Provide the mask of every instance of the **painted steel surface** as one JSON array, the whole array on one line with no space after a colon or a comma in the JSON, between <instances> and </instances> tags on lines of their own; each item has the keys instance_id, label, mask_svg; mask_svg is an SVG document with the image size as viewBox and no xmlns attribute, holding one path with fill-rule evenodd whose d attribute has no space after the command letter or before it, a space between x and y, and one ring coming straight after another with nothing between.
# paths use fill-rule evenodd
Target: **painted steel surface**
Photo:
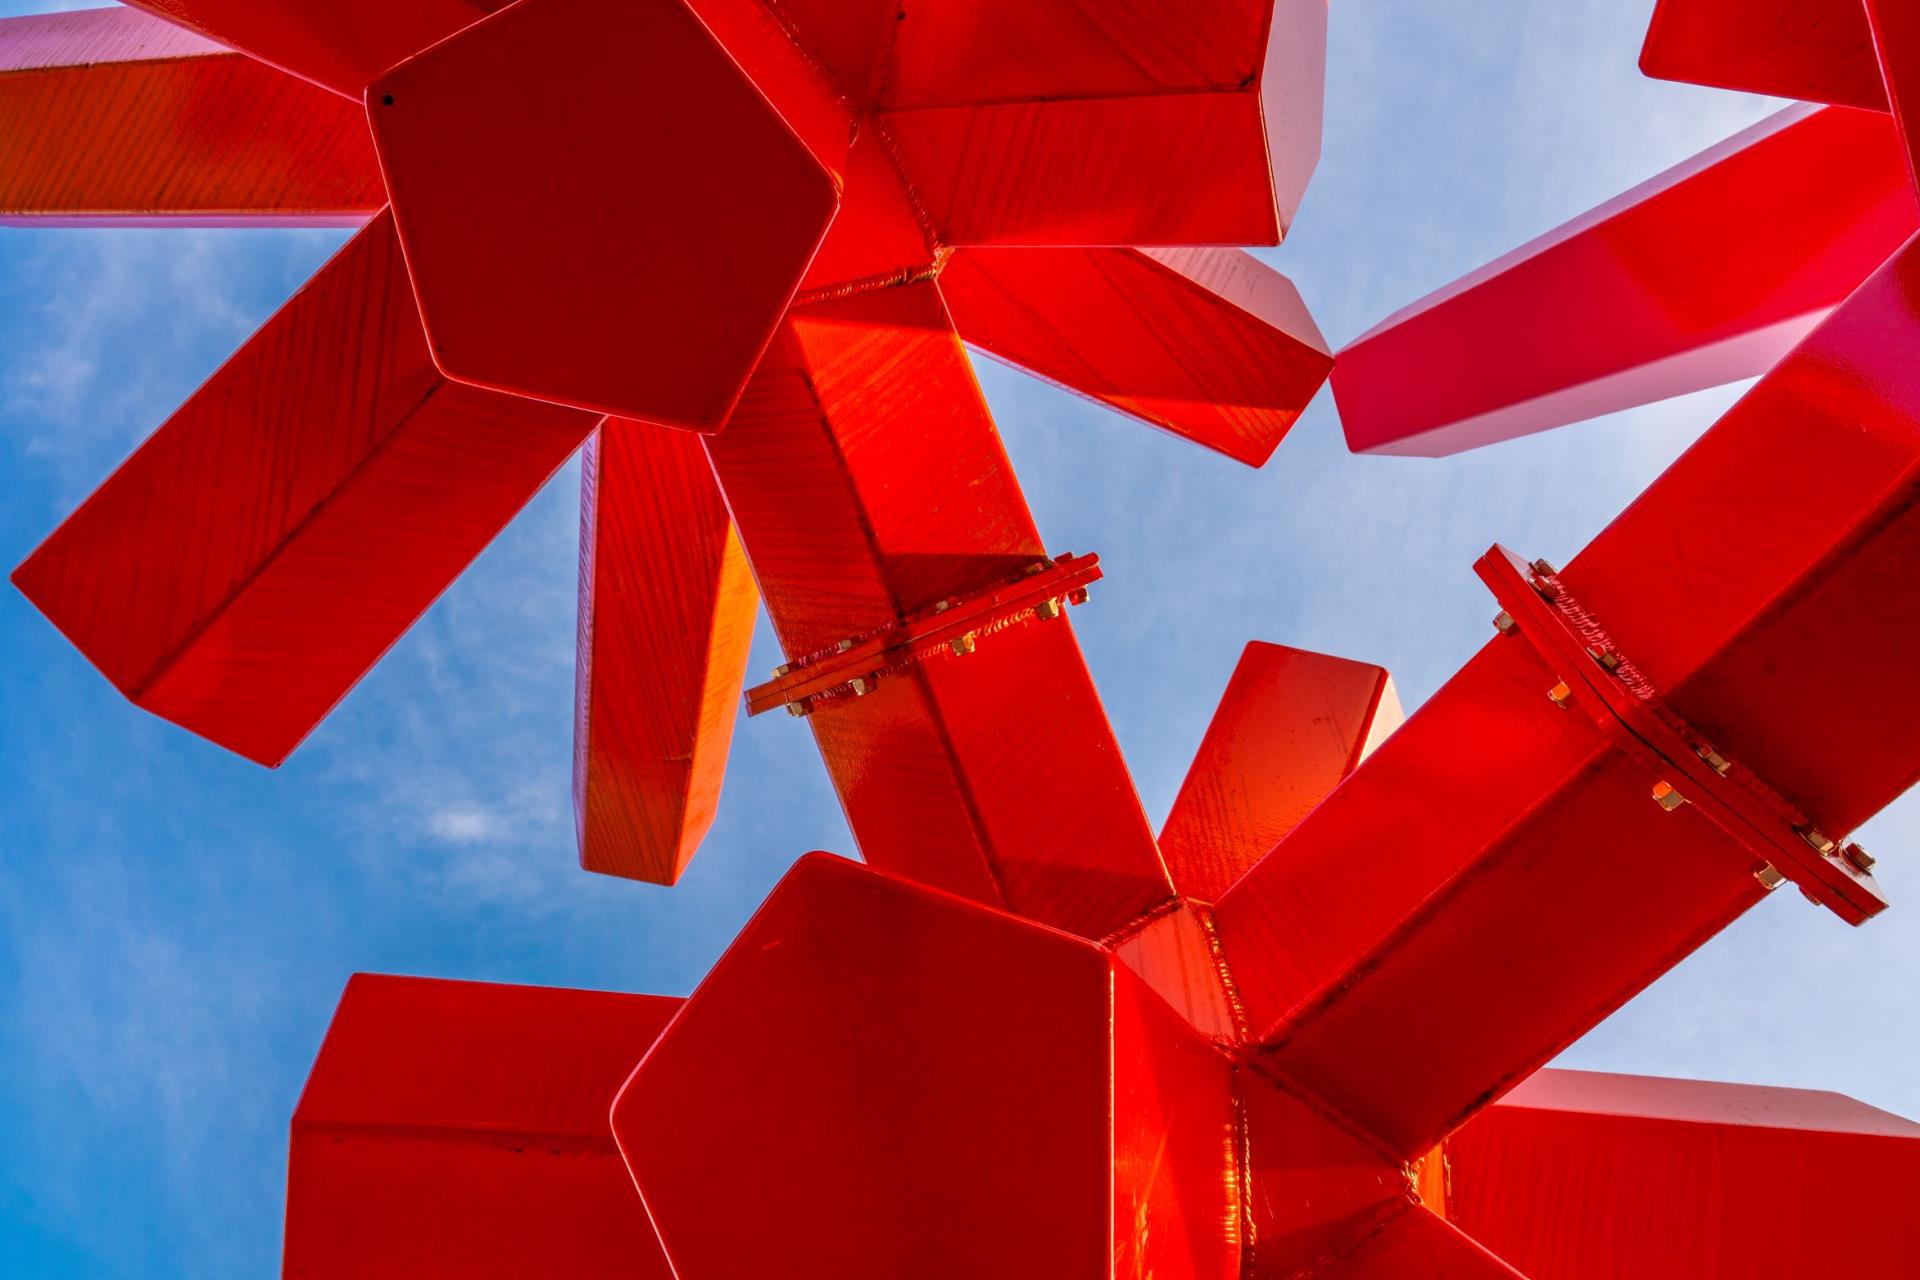
<instances>
[{"instance_id":1,"label":"painted steel surface","mask_svg":"<svg viewBox=\"0 0 1920 1280\"><path fill-rule=\"evenodd\" d=\"M1384 669L1270 645L1249 649L1160 836L1147 821L1065 613L1098 586L1099 560L1046 547L975 382L966 343L1244 462L1262 463L1327 375L1326 346L1285 279L1220 244L1279 241L1316 159L1326 8L1322 0L923 0L522 0L521 4L141 0L188 35L129 14L0 26L0 97L33 126L0 164L9 217L369 218L361 233L15 573L20 587L134 701L260 761L281 760L560 464L591 438L584 478L576 796L586 866L670 883L712 819L758 586L787 659L751 701L807 716L865 861L803 857L688 1001L363 977L351 983L294 1120L285 1269L290 1276L471 1275L1294 1277L1802 1276L1825 1262L1867 1278L1910 1274L1915 1243L1900 1221L1821 1242L1799 1223L1766 1252L1718 1213L1741 1161L1853 1162L1898 1196L1920 1176L1914 1126L1806 1097L1536 1072L1550 1057L1787 879L1854 924L1885 906L1852 832L1920 776L1913 566L1920 554L1920 253L1909 168L1913 31L1896 5L1861 10L1891 113L1795 110L1427 303L1352 348L1340 381L1356 444L1437 452L1773 364L1759 385L1563 572L1495 549L1477 566L1499 600L1498 635L1401 728ZM64 98L139 87L144 101L257 114L258 135L171 136L160 112L151 170L129 161L127 118L61 113ZM1825 196L1762 240L1726 229L1784 174ZM1609 338L1539 302L1585 289L1634 318ZM1451 388L1428 367L1450 325L1492 354ZM1677 15L1732 12L1667 0L1656 36L1714 53ZM1831 73L1816 41L1767 74Z\"/></svg>"}]
</instances>

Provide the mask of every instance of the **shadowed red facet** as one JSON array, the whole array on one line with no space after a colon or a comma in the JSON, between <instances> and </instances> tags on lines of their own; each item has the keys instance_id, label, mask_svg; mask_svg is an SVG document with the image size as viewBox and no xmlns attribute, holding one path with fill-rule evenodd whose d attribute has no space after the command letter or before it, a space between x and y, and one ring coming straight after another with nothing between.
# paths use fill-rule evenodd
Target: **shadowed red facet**
<instances>
[{"instance_id":1,"label":"shadowed red facet","mask_svg":"<svg viewBox=\"0 0 1920 1280\"><path fill-rule=\"evenodd\" d=\"M0 20L0 222L33 225L228 225L263 222L302 226L359 225L386 203L363 114L348 103L146 14L114 7Z\"/></svg>"},{"instance_id":2,"label":"shadowed red facet","mask_svg":"<svg viewBox=\"0 0 1920 1280\"><path fill-rule=\"evenodd\" d=\"M1019 574L1045 554L958 338L930 282L797 309L711 453L775 626L790 659L827 650ZM976 653L938 655L879 676L869 693L825 700L809 718L864 857L873 865L1091 937L1101 937L1171 896L1152 836L1067 621L1030 617L979 638Z\"/></svg>"},{"instance_id":3,"label":"shadowed red facet","mask_svg":"<svg viewBox=\"0 0 1920 1280\"><path fill-rule=\"evenodd\" d=\"M1236 1070L1247 1170L1244 1275L1255 1280L1275 1280L1302 1275L1320 1275L1321 1269L1353 1251L1410 1205L1410 1194L1399 1163L1363 1135L1340 1124L1252 1067L1242 1064Z\"/></svg>"},{"instance_id":4,"label":"shadowed red facet","mask_svg":"<svg viewBox=\"0 0 1920 1280\"><path fill-rule=\"evenodd\" d=\"M1184 895L1212 903L1289 832L1405 718L1390 675L1378 666L1256 641L1245 649L1159 837L1160 848L1175 886Z\"/></svg>"},{"instance_id":5,"label":"shadowed red facet","mask_svg":"<svg viewBox=\"0 0 1920 1280\"><path fill-rule=\"evenodd\" d=\"M388 68L511 2L506 0L126 0L131 4L358 102L368 84Z\"/></svg>"},{"instance_id":6,"label":"shadowed red facet","mask_svg":"<svg viewBox=\"0 0 1920 1280\"><path fill-rule=\"evenodd\" d=\"M940 287L963 339L983 351L1132 416L1256 467L1264 465L1331 372L1333 357L1290 280L1239 250L960 249L940 274Z\"/></svg>"},{"instance_id":7,"label":"shadowed red facet","mask_svg":"<svg viewBox=\"0 0 1920 1280\"><path fill-rule=\"evenodd\" d=\"M349 983L293 1118L283 1275L290 1280L458 1275L472 1280L547 1275L579 1280L669 1280L671 1274L614 1141L607 1115L621 1084L683 1002L660 997L359 975Z\"/></svg>"},{"instance_id":8,"label":"shadowed red facet","mask_svg":"<svg viewBox=\"0 0 1920 1280\"><path fill-rule=\"evenodd\" d=\"M1762 373L1920 227L1920 216L1893 124L1884 116L1846 109L1794 107L1761 123L1392 316L1342 351L1332 379L1349 445L1362 451L1440 456Z\"/></svg>"},{"instance_id":9,"label":"shadowed red facet","mask_svg":"<svg viewBox=\"0 0 1920 1280\"><path fill-rule=\"evenodd\" d=\"M1379 1230L1343 1256L1309 1273L1317 1280L1536 1280L1513 1269L1506 1262L1420 1206L1409 1206L1384 1222Z\"/></svg>"},{"instance_id":10,"label":"shadowed red facet","mask_svg":"<svg viewBox=\"0 0 1920 1280\"><path fill-rule=\"evenodd\" d=\"M1228 1065L1095 945L819 854L798 863L634 1073L615 1106L612 1125L680 1280L780 1274L795 1277L1100 1277L1148 1274L1232 1277L1233 1265L1216 1227L1224 1214L1232 1122ZM737 1205L726 1230L713 1230L713 1205Z\"/></svg>"},{"instance_id":11,"label":"shadowed red facet","mask_svg":"<svg viewBox=\"0 0 1920 1280\"><path fill-rule=\"evenodd\" d=\"M1888 104L1876 64L1872 36L1860 0L1658 0L1640 60L1641 71L1652 77L1775 96L1885 110Z\"/></svg>"},{"instance_id":12,"label":"shadowed red facet","mask_svg":"<svg viewBox=\"0 0 1920 1280\"><path fill-rule=\"evenodd\" d=\"M1608 1013L1762 896L1752 873L1762 856L1685 803L1659 804L1652 789L1689 764L1659 771L1549 693L1584 677L1549 664L1523 628L1497 638L1218 904L1217 920L1242 998L1278 1066L1405 1155L1414 1155ZM1844 866L1843 836L1913 784L1920 762L1906 729L1920 714L1920 674L1903 656L1920 620L1914 593L1884 589L1920 551L1920 374L1901 337L1920 314L1920 247L1910 244L1844 304L1552 583L1610 633L1615 650L1727 766L1733 788L1756 780L1813 817L1809 843L1830 840L1826 860ZM1389 1035L1455 1046L1411 1076L1394 1057L1369 1052Z\"/></svg>"},{"instance_id":13,"label":"shadowed red facet","mask_svg":"<svg viewBox=\"0 0 1920 1280\"><path fill-rule=\"evenodd\" d=\"M609 419L590 443L583 459L574 793L582 865L588 869L668 885L676 882L715 818L758 608L758 594L701 441L686 433Z\"/></svg>"},{"instance_id":14,"label":"shadowed red facet","mask_svg":"<svg viewBox=\"0 0 1920 1280\"><path fill-rule=\"evenodd\" d=\"M280 762L568 458L596 424L588 415L448 384L429 361L390 220L381 217L355 238L14 572L14 582L121 691L142 707L262 764Z\"/></svg>"},{"instance_id":15,"label":"shadowed red facet","mask_svg":"<svg viewBox=\"0 0 1920 1280\"><path fill-rule=\"evenodd\" d=\"M757 58L724 46L683 0L525 0L385 74L367 93L370 117L435 362L459 381L612 414L713 432L723 424L834 217L847 134L803 141L792 122L815 123L826 89L782 62L780 79L750 80L741 65L779 62L781 51ZM781 41L787 59L799 57L779 31L744 22L730 25L729 35Z\"/></svg>"},{"instance_id":16,"label":"shadowed red facet","mask_svg":"<svg viewBox=\"0 0 1920 1280\"><path fill-rule=\"evenodd\" d=\"M1840 1273L1858 1280L1890 1280L1911 1275L1920 1250L1920 1221L1911 1210L1920 1195L1920 1126L1832 1093L1550 1070L1526 1081L1447 1140L1448 1213L1454 1223L1536 1280L1587 1280L1591 1277L1737 1276L1754 1280L1787 1280ZM1837 1229L1831 1210L1837 1196L1846 1224Z\"/></svg>"},{"instance_id":17,"label":"shadowed red facet","mask_svg":"<svg viewBox=\"0 0 1920 1280\"><path fill-rule=\"evenodd\" d=\"M1920 190L1920 11L1905 0L1866 0L1878 63L1893 115L1900 128L1910 174Z\"/></svg>"}]
</instances>

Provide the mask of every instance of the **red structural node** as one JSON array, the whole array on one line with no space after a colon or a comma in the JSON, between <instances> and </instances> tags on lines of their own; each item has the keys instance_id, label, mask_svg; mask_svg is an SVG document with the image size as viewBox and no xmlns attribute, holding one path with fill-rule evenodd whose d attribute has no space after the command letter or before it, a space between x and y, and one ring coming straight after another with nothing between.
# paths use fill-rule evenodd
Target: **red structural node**
<instances>
[{"instance_id":1,"label":"red structural node","mask_svg":"<svg viewBox=\"0 0 1920 1280\"><path fill-rule=\"evenodd\" d=\"M1853 832L1920 775L1919 592L1908 589L1920 548L1920 250L1909 170L1914 31L1881 0L1795 49L1713 35L1734 8L1667 0L1651 43L1727 58L1698 78L1846 81L1864 21L1884 113L1794 110L1401 315L1349 350L1338 388L1351 439L1363 447L1437 453L1746 373L1767 376L1563 572L1495 548L1475 566L1497 601L1496 636L1402 727L1384 669L1270 645L1247 651L1160 837L1147 820L1067 619L1105 571L1096 556L1048 550L1002 448L965 343L1242 461L1263 462L1327 375L1326 349L1288 282L1238 252L1166 246L1279 240L1317 155L1324 0L1211 0L1174 9L1068 0L523 0L518 4L149 0L186 33L130 14L0 24L0 97L25 124L0 144L7 218L368 219L366 227L15 573L21 587L130 698L259 761L279 761L584 440L577 794L582 861L616 874L671 882L713 817L758 586L786 659L747 701L807 718L867 867L806 857L688 1001L359 978L350 988L295 1119L287 1235L288 1275L1071 1276L1184 1280L1489 1280L1581 1274L1905 1277L1916 1245L1898 1211L1920 1174L1912 1125L1801 1095L1534 1073L1557 1052L1786 880L1853 924L1887 905ZM1725 1211L1737 1178L1796 1202L1859 1168L1886 1217L1843 1237L1815 1213L1777 1216L1767 1249ZM141 109L64 110L121 91Z\"/></svg>"}]
</instances>

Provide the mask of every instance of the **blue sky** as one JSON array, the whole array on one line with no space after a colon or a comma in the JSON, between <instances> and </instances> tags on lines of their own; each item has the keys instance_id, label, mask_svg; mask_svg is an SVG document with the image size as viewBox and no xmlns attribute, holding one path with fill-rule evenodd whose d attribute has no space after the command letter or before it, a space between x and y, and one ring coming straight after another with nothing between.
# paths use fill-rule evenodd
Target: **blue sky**
<instances>
[{"instance_id":1,"label":"blue sky","mask_svg":"<svg viewBox=\"0 0 1920 1280\"><path fill-rule=\"evenodd\" d=\"M669 892L586 875L575 868L568 799L578 473L569 467L279 773L258 770L129 707L11 589L0 591L0 1266L19 1276L239 1277L277 1274L286 1122L343 982L355 969L684 994L797 853L852 847L804 725L774 716L741 724L719 824L680 889ZM1050 546L1101 552L1109 579L1074 619L1150 813L1163 816L1242 644L1258 637L1376 661L1391 667L1411 708L1486 639L1492 607L1469 565L1494 540L1563 562L1732 400L1730 388L1446 461L1351 458L1324 395L1264 471L1251 472L992 366L982 377ZM1651 0L1489 4L1484 0L1334 0L1325 157L1289 244L1271 256L1301 287L1330 338L1343 343L1389 311L1766 113L1773 103L1641 79L1634 65ZM0 231L0 563L13 565L330 252L332 233ZM1909 797L1863 833L1899 906L1867 929L1852 931L1789 892L1777 895L1566 1055L1570 1065L1832 1088L1920 1116L1912 1027L1920 1026L1920 876L1903 853L1920 842L1920 806ZM764 627L753 668L778 661ZM56 6L0 0L0 15Z\"/></svg>"}]
</instances>

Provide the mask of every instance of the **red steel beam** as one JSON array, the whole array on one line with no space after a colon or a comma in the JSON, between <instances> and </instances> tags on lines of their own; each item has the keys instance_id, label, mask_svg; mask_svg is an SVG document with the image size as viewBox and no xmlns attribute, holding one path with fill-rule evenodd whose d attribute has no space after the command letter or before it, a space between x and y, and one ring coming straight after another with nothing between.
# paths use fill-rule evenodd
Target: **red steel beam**
<instances>
[{"instance_id":1,"label":"red steel beam","mask_svg":"<svg viewBox=\"0 0 1920 1280\"><path fill-rule=\"evenodd\" d=\"M1175 885L1184 896L1214 902L1290 832L1405 719L1390 676L1380 667L1282 646L1254 642L1243 653L1158 839Z\"/></svg>"},{"instance_id":2,"label":"red steel beam","mask_svg":"<svg viewBox=\"0 0 1920 1280\"><path fill-rule=\"evenodd\" d=\"M1888 104L1876 63L1872 35L1860 0L1657 0L1639 66L1650 77L1768 95L1885 111Z\"/></svg>"},{"instance_id":3,"label":"red steel beam","mask_svg":"<svg viewBox=\"0 0 1920 1280\"><path fill-rule=\"evenodd\" d=\"M0 20L0 192L0 224L221 226L260 223L294 226L357 226L386 203L363 113L353 105L139 11L113 7Z\"/></svg>"},{"instance_id":4,"label":"red steel beam","mask_svg":"<svg viewBox=\"0 0 1920 1280\"><path fill-rule=\"evenodd\" d=\"M1239 250L1039 249L958 249L940 272L940 287L963 339L980 350L1117 410L1255 467L1265 464L1333 369L1332 355L1291 281Z\"/></svg>"},{"instance_id":5,"label":"red steel beam","mask_svg":"<svg viewBox=\"0 0 1920 1280\"><path fill-rule=\"evenodd\" d=\"M388 68L508 4L510 0L316 0L126 0L129 4L358 102L369 83Z\"/></svg>"},{"instance_id":6,"label":"red steel beam","mask_svg":"<svg viewBox=\"0 0 1920 1280\"><path fill-rule=\"evenodd\" d=\"M593 416L451 384L433 366L390 219L382 216L360 233L13 573L14 582L117 688L142 707L263 765L281 762L593 431Z\"/></svg>"},{"instance_id":7,"label":"red steel beam","mask_svg":"<svg viewBox=\"0 0 1920 1280\"><path fill-rule=\"evenodd\" d=\"M1331 379L1350 446L1359 451L1436 457L1763 373L1920 226L1920 217L1894 125L1885 115L1794 106L1396 313L1342 350Z\"/></svg>"},{"instance_id":8,"label":"red steel beam","mask_svg":"<svg viewBox=\"0 0 1920 1280\"><path fill-rule=\"evenodd\" d=\"M615 1144L608 1115L622 1082L683 1003L673 998L359 975L349 982L292 1120L283 1275L289 1278L358 1276L374 1280L452 1274L483 1280L543 1274L582 1280L670 1280L671 1272Z\"/></svg>"},{"instance_id":9,"label":"red steel beam","mask_svg":"<svg viewBox=\"0 0 1920 1280\"><path fill-rule=\"evenodd\" d=\"M1907 731L1920 715L1920 680L1907 641L1920 627L1920 597L1886 589L1920 553L1920 376L1904 338L1920 300L1920 243L1908 243L1559 575L1542 579L1610 633L1614 656L1689 729L1700 755L1652 763L1572 705L1585 674L1543 658L1526 620L1493 641L1217 905L1217 927L1254 1032L1272 1068L1411 1158L1500 1094L1757 901L1777 876L1757 844L1736 839L1669 783L1709 759L1727 767L1726 785L1776 795L1810 816L1806 854L1871 894L1871 879L1847 858L1844 837L1920 777L1920 754ZM1387 1037L1452 1046L1411 1072L1376 1048Z\"/></svg>"},{"instance_id":10,"label":"red steel beam","mask_svg":"<svg viewBox=\"0 0 1920 1280\"><path fill-rule=\"evenodd\" d=\"M1582 1280L1594 1276L1732 1276L1777 1280L1832 1274L1876 1280L1909 1276L1920 1251L1920 1221L1911 1210L1920 1193L1920 1125L1830 1093L1545 1069L1445 1141L1446 1214L1455 1224L1536 1280Z\"/></svg>"},{"instance_id":11,"label":"red steel beam","mask_svg":"<svg viewBox=\"0 0 1920 1280\"><path fill-rule=\"evenodd\" d=\"M1892 112L1902 135L1910 174L1920 189L1920 15L1912 5L1898 0L1866 0L1866 11L1870 20L1875 51Z\"/></svg>"},{"instance_id":12,"label":"red steel beam","mask_svg":"<svg viewBox=\"0 0 1920 1280\"><path fill-rule=\"evenodd\" d=\"M703 446L690 434L610 419L589 443L583 459L574 796L581 860L586 869L669 885L678 880L715 818L760 599Z\"/></svg>"},{"instance_id":13,"label":"red steel beam","mask_svg":"<svg viewBox=\"0 0 1920 1280\"><path fill-rule=\"evenodd\" d=\"M711 454L784 649L790 658L829 651L1022 573L1047 558L984 402L934 284L920 283L796 309ZM865 858L876 866L1096 938L1173 896L1147 823L1067 620L1030 614L977 639L977 651L943 652L883 676L861 696L835 697L812 712L810 722Z\"/></svg>"}]
</instances>

